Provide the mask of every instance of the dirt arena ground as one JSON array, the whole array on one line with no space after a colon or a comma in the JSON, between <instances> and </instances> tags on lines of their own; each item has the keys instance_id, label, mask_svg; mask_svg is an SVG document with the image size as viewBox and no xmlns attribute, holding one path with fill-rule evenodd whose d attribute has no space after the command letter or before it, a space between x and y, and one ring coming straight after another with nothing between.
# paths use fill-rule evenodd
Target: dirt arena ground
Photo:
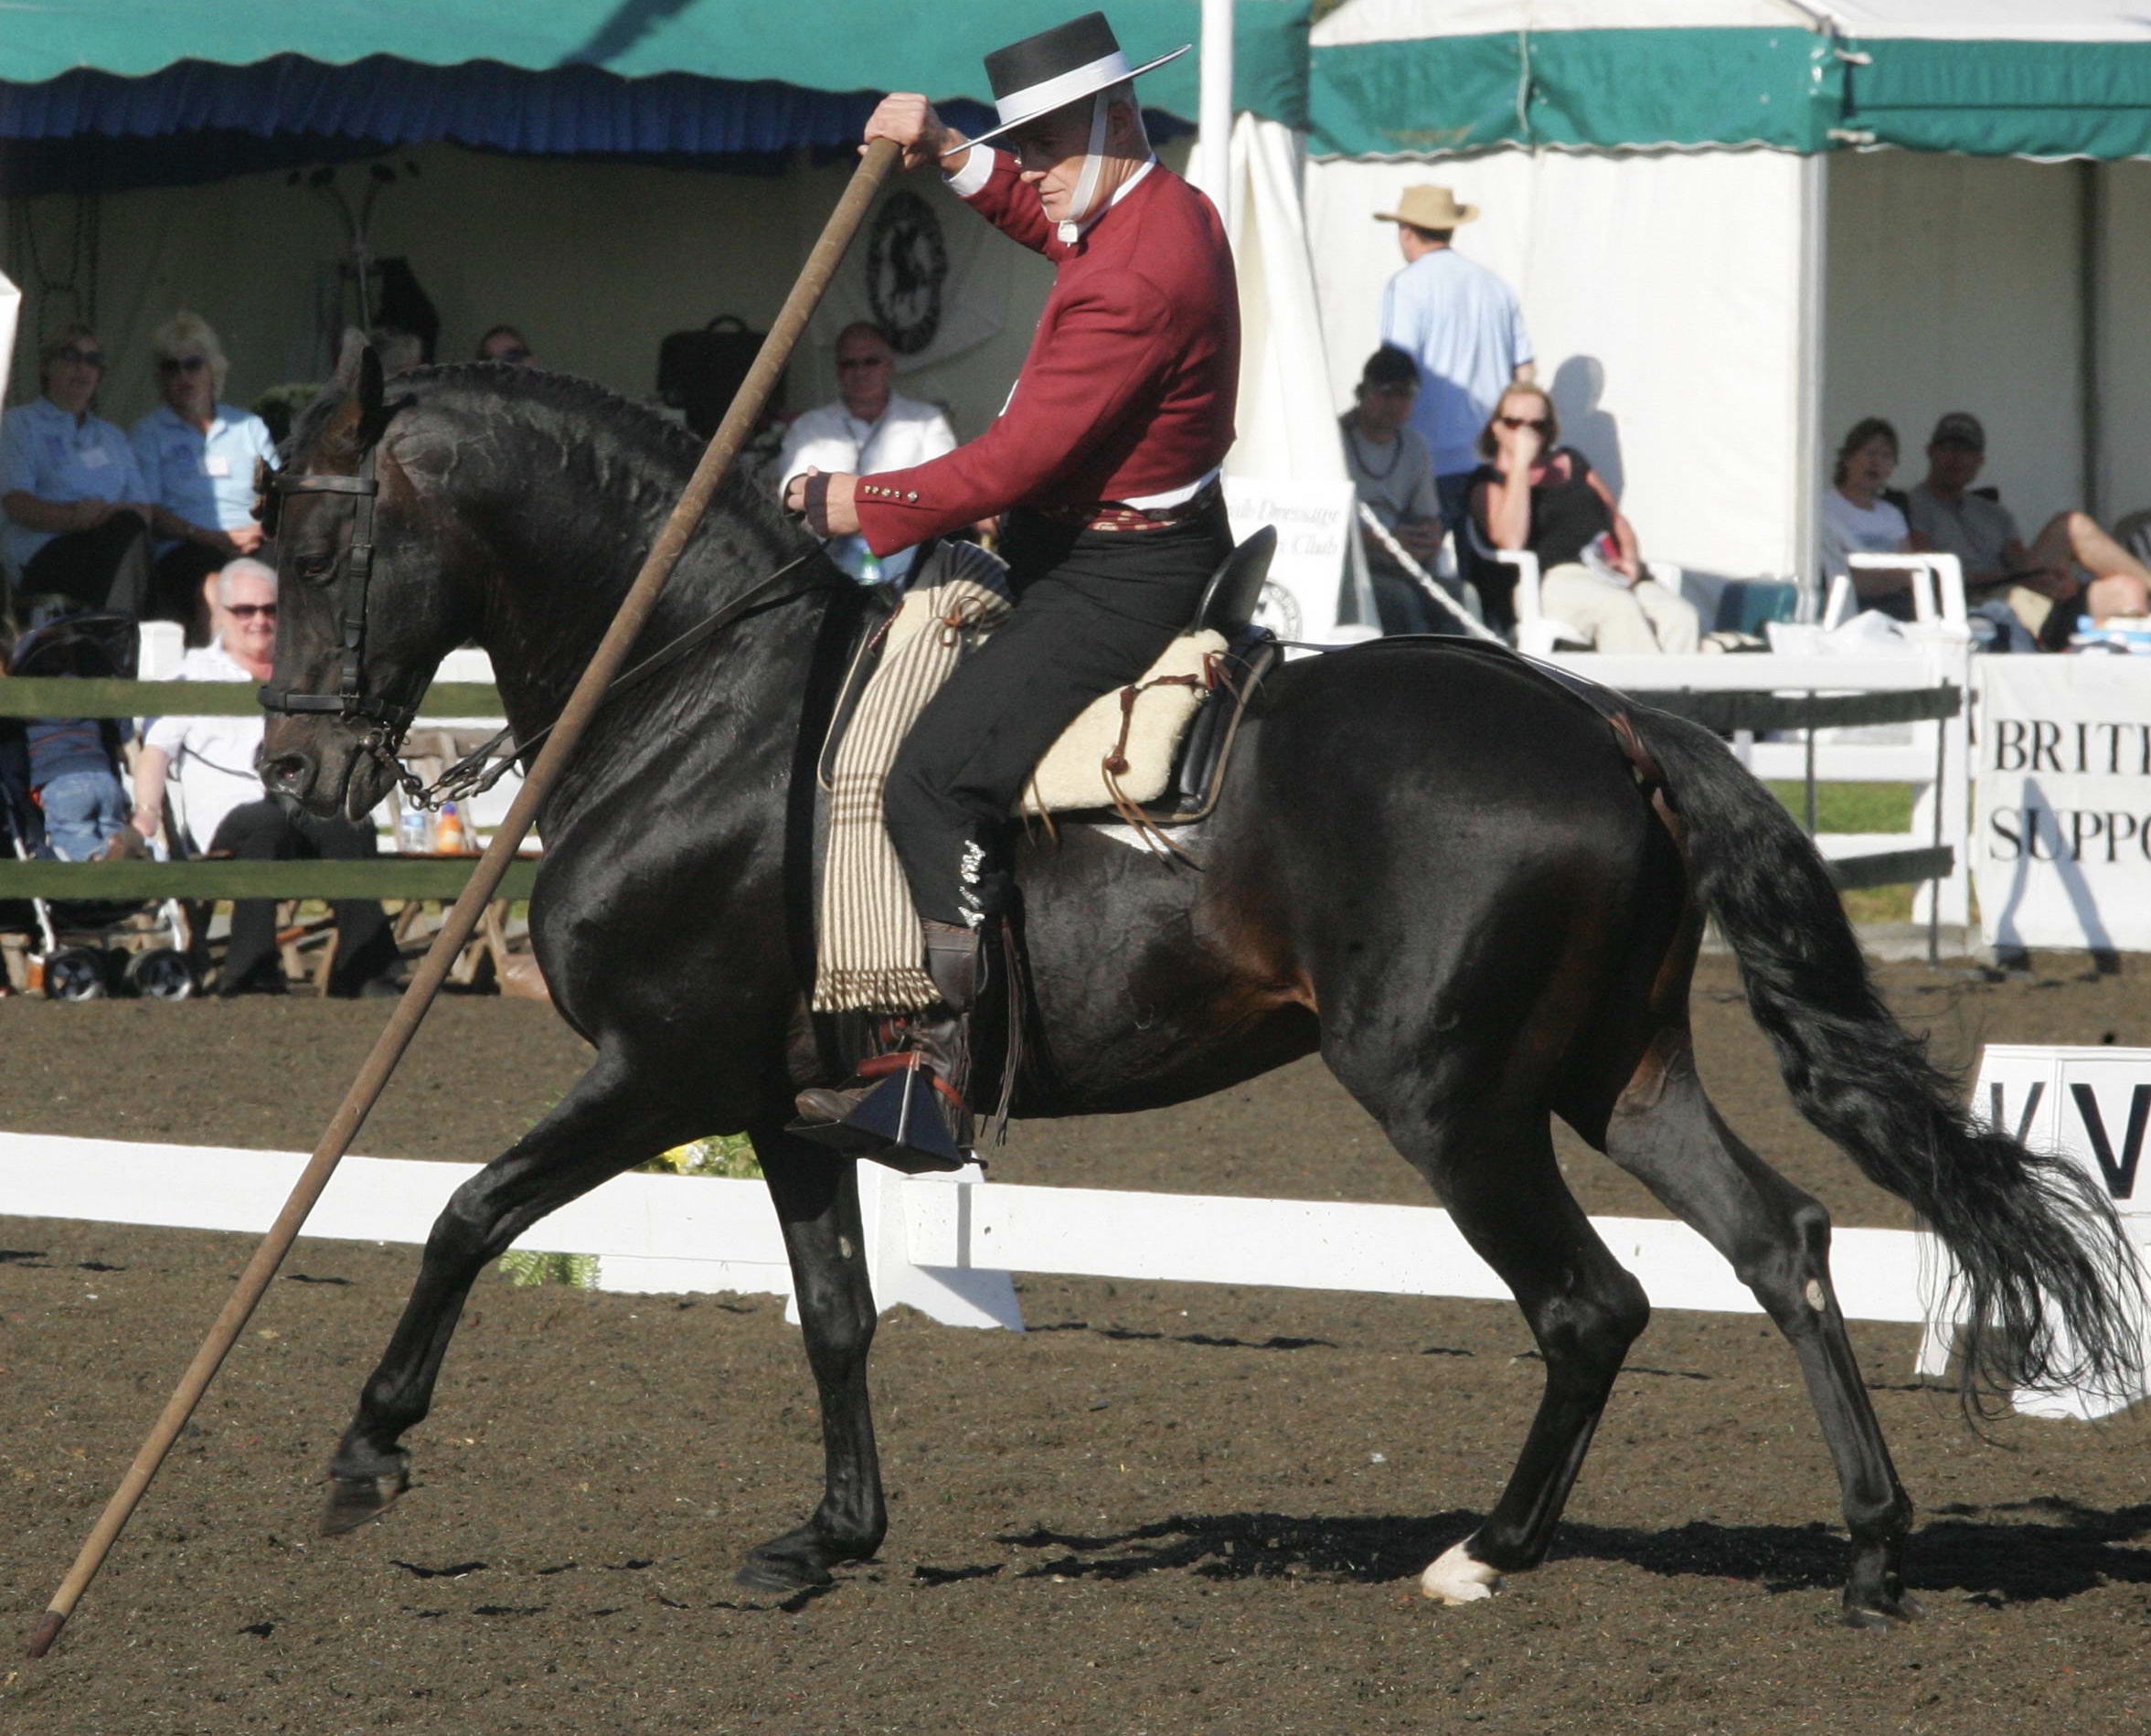
<instances>
[{"instance_id":1,"label":"dirt arena ground","mask_svg":"<svg viewBox=\"0 0 2151 1736\"><path fill-rule=\"evenodd\" d=\"M1661 1313L1624 1375L1551 1561L1492 1604L1449 1612L1416 1596L1417 1571L1485 1510L1508 1468L1539 1385L1523 1323L1506 1305L1041 1279L1021 1284L1029 1334L955 1332L900 1311L883 1322L875 1380L894 1527L883 1554L821 1597L778 1606L732 1586L741 1550L797 1520L818 1487L815 1411L796 1338L773 1298L653 1299L482 1283L415 1450L417 1487L383 1522L335 1542L313 1535L321 1465L404 1295L414 1251L303 1240L55 1655L34 1667L16 1654L251 1245L239 1238L0 1218L0 1728L44 1736L378 1731L1069 1731L1086 1736L1485 1731L2137 1731L2151 1710L2151 1439L2143 1428L2009 1421L1982 1442L1911 1375L1911 1329L1857 1326L1870 1387L1922 1519L1908 1571L1928 1616L1898 1634L1850 1634L1833 1622L1843 1550L1834 1484L1789 1354L1757 1317ZM386 1009L297 1001L187 1006L0 1004L0 1127L304 1149L314 1141ZM1127 1121L1021 1127L996 1176L1069 1185L1424 1202L1419 1183L1312 1061L1202 1103ZM483 1159L508 1142L577 1072L581 1047L541 1007L468 998L438 1008L360 1145L380 1155ZM1960 1063L1984 1041L2146 1041L2151 972L2100 979L2045 960L2029 978L1891 967L1891 998ZM1849 1225L1907 1220L1793 1117L1725 963L1706 967L1696 1005L1705 1075L1733 1124ZM1601 1160L1565 1147L1573 1186L1593 1212L1656 1209Z\"/></svg>"}]
</instances>

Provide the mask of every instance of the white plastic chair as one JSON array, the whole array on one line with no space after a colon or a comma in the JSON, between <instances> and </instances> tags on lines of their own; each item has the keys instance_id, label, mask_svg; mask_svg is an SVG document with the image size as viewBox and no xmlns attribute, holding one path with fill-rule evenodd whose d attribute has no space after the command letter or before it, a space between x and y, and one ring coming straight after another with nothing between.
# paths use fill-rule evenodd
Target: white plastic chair
<instances>
[{"instance_id":1,"label":"white plastic chair","mask_svg":"<svg viewBox=\"0 0 2151 1736\"><path fill-rule=\"evenodd\" d=\"M1961 564L1956 555L1942 552L1857 554L1848 556L1848 565L1856 571L1910 571L1915 623L1966 627L1968 620ZM1833 575L1820 625L1827 632L1858 612L1856 593L1849 575Z\"/></svg>"},{"instance_id":2,"label":"white plastic chair","mask_svg":"<svg viewBox=\"0 0 2151 1736\"><path fill-rule=\"evenodd\" d=\"M1516 648L1530 655L1548 655L1565 644L1571 649L1590 649L1588 635L1570 623L1544 612L1540 591L1541 570L1538 557L1528 550L1483 549L1485 557L1513 569L1517 575L1514 600L1517 618ZM1645 561L1645 576L1680 596L1685 577L1681 568L1667 561Z\"/></svg>"}]
</instances>

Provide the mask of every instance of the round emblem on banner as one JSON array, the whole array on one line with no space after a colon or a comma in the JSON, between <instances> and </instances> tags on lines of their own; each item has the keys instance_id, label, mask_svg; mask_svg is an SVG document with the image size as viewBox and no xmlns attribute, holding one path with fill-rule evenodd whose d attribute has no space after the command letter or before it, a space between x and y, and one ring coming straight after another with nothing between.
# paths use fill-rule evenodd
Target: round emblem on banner
<instances>
[{"instance_id":1,"label":"round emblem on banner","mask_svg":"<svg viewBox=\"0 0 2151 1736\"><path fill-rule=\"evenodd\" d=\"M949 259L938 215L923 197L910 191L898 191L883 201L870 227L866 255L868 295L872 313L899 355L917 355L932 345L941 324Z\"/></svg>"},{"instance_id":2,"label":"round emblem on banner","mask_svg":"<svg viewBox=\"0 0 2151 1736\"><path fill-rule=\"evenodd\" d=\"M1273 580L1264 583L1252 618L1255 623L1268 629L1283 640L1296 640L1301 637L1304 623L1303 613L1298 599L1289 589Z\"/></svg>"}]
</instances>

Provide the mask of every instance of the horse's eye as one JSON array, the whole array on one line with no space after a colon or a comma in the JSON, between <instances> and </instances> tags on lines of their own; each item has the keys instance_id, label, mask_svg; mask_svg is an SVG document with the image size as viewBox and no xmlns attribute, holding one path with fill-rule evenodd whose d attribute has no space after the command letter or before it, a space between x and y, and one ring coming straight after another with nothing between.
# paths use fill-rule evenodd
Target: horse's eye
<instances>
[{"instance_id":1,"label":"horse's eye","mask_svg":"<svg viewBox=\"0 0 2151 1736\"><path fill-rule=\"evenodd\" d=\"M326 575L334 566L334 556L326 554L294 556L292 563L299 575L305 580L317 580Z\"/></svg>"}]
</instances>

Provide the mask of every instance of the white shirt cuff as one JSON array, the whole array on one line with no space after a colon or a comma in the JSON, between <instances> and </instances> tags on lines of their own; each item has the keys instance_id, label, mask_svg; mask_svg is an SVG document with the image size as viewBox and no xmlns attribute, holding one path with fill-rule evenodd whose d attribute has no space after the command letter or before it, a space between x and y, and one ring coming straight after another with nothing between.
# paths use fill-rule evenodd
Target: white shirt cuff
<instances>
[{"instance_id":1,"label":"white shirt cuff","mask_svg":"<svg viewBox=\"0 0 2151 1736\"><path fill-rule=\"evenodd\" d=\"M947 186L959 197L968 200L983 190L992 176L996 152L991 145L974 145L970 148L963 168L945 176Z\"/></svg>"}]
</instances>

